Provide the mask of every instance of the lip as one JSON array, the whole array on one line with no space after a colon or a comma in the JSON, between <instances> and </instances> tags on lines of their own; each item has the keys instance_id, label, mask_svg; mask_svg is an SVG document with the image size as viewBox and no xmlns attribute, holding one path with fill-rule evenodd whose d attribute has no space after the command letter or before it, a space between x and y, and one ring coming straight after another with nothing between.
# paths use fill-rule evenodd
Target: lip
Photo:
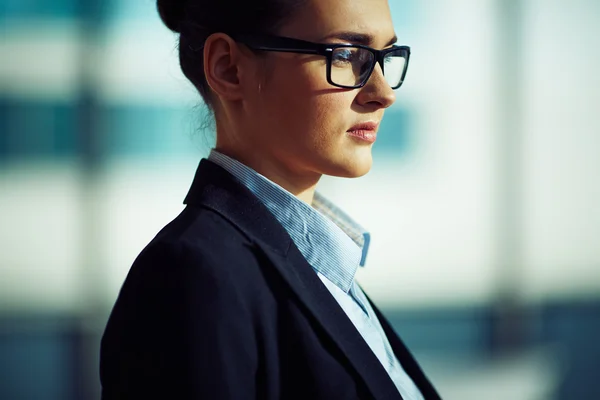
<instances>
[{"instance_id":1,"label":"lip","mask_svg":"<svg viewBox=\"0 0 600 400\"><path fill-rule=\"evenodd\" d=\"M369 143L373 143L376 141L377 131L379 124L378 122L369 121L369 122L358 123L350 128L347 132L349 136L353 137L358 139Z\"/></svg>"}]
</instances>

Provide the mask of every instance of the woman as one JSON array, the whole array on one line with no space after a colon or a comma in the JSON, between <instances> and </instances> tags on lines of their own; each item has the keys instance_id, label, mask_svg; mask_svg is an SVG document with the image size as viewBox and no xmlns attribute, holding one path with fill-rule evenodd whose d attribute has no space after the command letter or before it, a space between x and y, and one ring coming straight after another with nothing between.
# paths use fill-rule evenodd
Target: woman
<instances>
[{"instance_id":1,"label":"woman","mask_svg":"<svg viewBox=\"0 0 600 400\"><path fill-rule=\"evenodd\" d=\"M201 161L186 200L187 208L158 234L136 259L117 300L102 341L101 372L104 399L438 399L438 395L391 327L354 281L355 270L365 259L369 236L357 224L314 191L321 176L359 177L371 168L371 148L385 109L395 101L394 89L400 87L406 71L410 49L397 46L387 0L158 0L158 10L166 26L180 34L179 54L182 70L201 94L216 120L216 146L207 159Z\"/></svg>"}]
</instances>

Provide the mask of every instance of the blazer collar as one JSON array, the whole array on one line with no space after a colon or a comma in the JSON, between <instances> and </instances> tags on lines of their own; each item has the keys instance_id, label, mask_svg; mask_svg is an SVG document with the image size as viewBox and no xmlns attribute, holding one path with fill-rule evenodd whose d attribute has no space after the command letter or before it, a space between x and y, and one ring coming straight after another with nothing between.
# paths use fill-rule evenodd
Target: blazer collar
<instances>
[{"instance_id":1,"label":"blazer collar","mask_svg":"<svg viewBox=\"0 0 600 400\"><path fill-rule=\"evenodd\" d=\"M285 230L268 210L249 190L223 169L215 164L203 159L200 163L191 188L184 202L185 204L210 208L223 216L239 229L256 244L257 256L261 258L267 257L277 273L286 281L294 295L300 300L337 346L347 361L363 380L375 399L401 400L402 398L388 374L344 312L322 283L310 265L306 261Z\"/></svg>"},{"instance_id":2,"label":"blazer collar","mask_svg":"<svg viewBox=\"0 0 600 400\"><path fill-rule=\"evenodd\" d=\"M254 242L266 247L279 254L287 254L292 241L285 230L256 196L251 193L238 179L221 167L206 159L202 159L198 167L191 187L183 203L193 206L203 206L213 209L231 222Z\"/></svg>"}]
</instances>

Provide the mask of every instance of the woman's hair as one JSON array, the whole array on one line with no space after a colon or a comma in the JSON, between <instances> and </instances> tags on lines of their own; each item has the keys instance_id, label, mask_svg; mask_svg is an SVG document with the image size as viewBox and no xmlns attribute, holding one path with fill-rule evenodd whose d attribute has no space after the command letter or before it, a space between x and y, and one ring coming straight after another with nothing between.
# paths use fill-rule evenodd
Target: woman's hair
<instances>
[{"instance_id":1,"label":"woman's hair","mask_svg":"<svg viewBox=\"0 0 600 400\"><path fill-rule=\"evenodd\" d=\"M171 30L180 34L179 47L179 56L181 69L187 78L194 84L210 110L214 111L214 106L204 72L203 57L202 49L205 41L212 33L221 32L228 34L245 33L275 33L284 22L292 15L294 11L308 0L157 0L157 9L164 24Z\"/></svg>"}]
</instances>

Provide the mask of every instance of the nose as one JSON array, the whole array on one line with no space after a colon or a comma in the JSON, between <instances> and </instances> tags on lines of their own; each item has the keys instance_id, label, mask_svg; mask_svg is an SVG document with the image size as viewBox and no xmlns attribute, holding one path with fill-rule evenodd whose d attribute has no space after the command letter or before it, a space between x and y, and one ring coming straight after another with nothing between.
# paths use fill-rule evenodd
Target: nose
<instances>
[{"instance_id":1,"label":"nose","mask_svg":"<svg viewBox=\"0 0 600 400\"><path fill-rule=\"evenodd\" d=\"M357 96L357 100L361 105L368 106L379 109L380 108L387 108L395 102L396 96L394 91L385 79L381 66L377 63L369 79L363 88L361 88Z\"/></svg>"}]
</instances>

